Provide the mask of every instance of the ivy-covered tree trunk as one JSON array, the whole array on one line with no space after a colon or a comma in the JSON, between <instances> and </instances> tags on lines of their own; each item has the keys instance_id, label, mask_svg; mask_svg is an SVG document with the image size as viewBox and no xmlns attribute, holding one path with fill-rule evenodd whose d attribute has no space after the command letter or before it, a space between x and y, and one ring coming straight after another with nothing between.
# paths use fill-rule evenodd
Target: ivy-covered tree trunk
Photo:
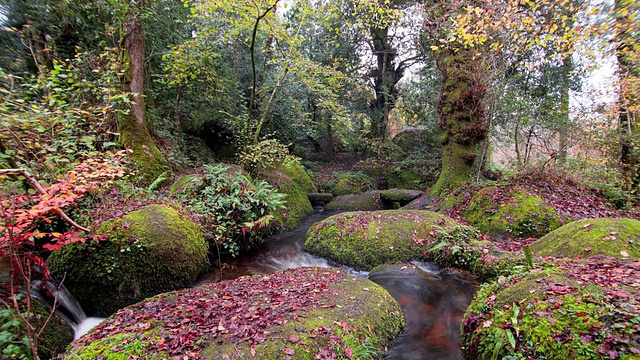
<instances>
[{"instance_id":1,"label":"ivy-covered tree trunk","mask_svg":"<svg viewBox=\"0 0 640 360\"><path fill-rule=\"evenodd\" d=\"M145 46L141 16L143 1L134 2L130 1L131 8L128 13L122 30L124 48L122 50L123 61L125 68L123 83L124 90L133 94L129 111L120 113L118 121L118 130L120 134L120 140L123 146L133 151L130 158L137 173L139 183L143 186L149 185L171 169L168 163L155 144L147 128L145 107L143 95L144 91L145 67Z\"/></svg>"},{"instance_id":2,"label":"ivy-covered tree trunk","mask_svg":"<svg viewBox=\"0 0 640 360\"><path fill-rule=\"evenodd\" d=\"M435 53L437 65L442 76L442 88L437 109L439 117L439 126L442 131L443 157L442 170L438 180L431 191L434 196L455 188L465 182L472 181L477 168L476 162L482 161L477 155L488 135L488 123L486 109L484 102L486 87L483 80L485 73L484 60L473 51L461 49L454 51L450 49L441 49Z\"/></svg>"}]
</instances>

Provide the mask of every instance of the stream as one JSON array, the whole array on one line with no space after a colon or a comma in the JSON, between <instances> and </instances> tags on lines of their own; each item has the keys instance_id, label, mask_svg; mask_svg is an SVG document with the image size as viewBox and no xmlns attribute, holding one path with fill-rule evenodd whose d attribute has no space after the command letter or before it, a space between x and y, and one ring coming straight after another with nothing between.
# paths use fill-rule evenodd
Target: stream
<instances>
[{"instance_id":1,"label":"stream","mask_svg":"<svg viewBox=\"0 0 640 360\"><path fill-rule=\"evenodd\" d=\"M441 270L433 263L414 263L418 269L413 271L403 271L391 268L370 275L307 253L302 250L307 231L313 224L339 212L316 212L304 220L300 226L292 231L271 237L266 241L263 249L239 259L227 262L224 268L207 273L200 277L195 286L211 282L234 279L244 275L266 274L289 268L310 266L319 267L336 267L354 276L366 277L382 286L397 300L404 312L406 323L405 331L392 345L386 355L387 360L453 360L464 359L460 349L459 329L462 317L471 300L476 289L476 284L470 276L453 270Z\"/></svg>"}]
</instances>

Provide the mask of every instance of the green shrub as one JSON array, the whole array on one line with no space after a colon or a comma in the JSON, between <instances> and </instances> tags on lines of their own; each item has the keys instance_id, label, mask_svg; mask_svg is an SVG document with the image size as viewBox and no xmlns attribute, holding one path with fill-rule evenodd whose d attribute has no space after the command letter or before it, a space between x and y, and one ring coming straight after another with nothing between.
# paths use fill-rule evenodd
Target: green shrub
<instances>
[{"instance_id":1,"label":"green shrub","mask_svg":"<svg viewBox=\"0 0 640 360\"><path fill-rule=\"evenodd\" d=\"M290 155L287 147L275 139L266 139L256 143L245 146L244 149L237 154L238 159L238 163L252 175L256 175L261 171L275 167L282 163L285 167L298 160L295 156Z\"/></svg>"},{"instance_id":2,"label":"green shrub","mask_svg":"<svg viewBox=\"0 0 640 360\"><path fill-rule=\"evenodd\" d=\"M265 229L273 217L269 215L279 209L284 208L284 195L279 193L269 184L261 180L253 182L239 170L224 164L219 164L214 166L204 165L204 176L191 179L195 186L191 190L187 189L177 195L187 207L191 211L195 214L201 226L204 236L216 245L220 245L234 257L239 255L241 244L247 249L252 244L261 241L260 230Z\"/></svg>"}]
</instances>

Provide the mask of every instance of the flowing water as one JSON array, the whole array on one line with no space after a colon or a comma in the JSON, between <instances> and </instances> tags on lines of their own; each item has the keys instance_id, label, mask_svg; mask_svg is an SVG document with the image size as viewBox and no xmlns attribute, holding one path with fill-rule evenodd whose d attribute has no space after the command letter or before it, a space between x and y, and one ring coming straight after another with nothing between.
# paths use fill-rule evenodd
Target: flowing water
<instances>
[{"instance_id":1,"label":"flowing water","mask_svg":"<svg viewBox=\"0 0 640 360\"><path fill-rule=\"evenodd\" d=\"M404 311L406 326L403 334L393 344L386 357L392 360L452 360L463 359L459 346L459 327L464 312L472 299L476 284L470 276L454 271L442 271L433 263L414 263L417 267L406 269L392 268L369 275L306 253L302 249L308 227L338 212L316 212L305 220L299 227L290 232L277 235L266 241L264 249L241 259L229 262L222 270L218 269L201 277L196 285L235 278L245 275L266 274L285 269L308 266L323 267L337 267L354 276L364 276L384 287L398 302Z\"/></svg>"},{"instance_id":2,"label":"flowing water","mask_svg":"<svg viewBox=\"0 0 640 360\"><path fill-rule=\"evenodd\" d=\"M62 284L56 278L52 278L45 282L38 280L33 282L31 289L31 294L41 302L42 304L51 308L55 306L57 316L64 320L70 325L74 332L74 338L77 339L85 334L103 320L103 318L87 317L81 306L78 302Z\"/></svg>"}]
</instances>

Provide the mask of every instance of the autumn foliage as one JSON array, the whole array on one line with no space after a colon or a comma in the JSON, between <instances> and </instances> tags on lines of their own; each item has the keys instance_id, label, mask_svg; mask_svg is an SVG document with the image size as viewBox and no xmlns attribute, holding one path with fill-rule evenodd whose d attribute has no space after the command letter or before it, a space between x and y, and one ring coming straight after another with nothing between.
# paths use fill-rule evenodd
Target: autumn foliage
<instances>
[{"instance_id":1,"label":"autumn foliage","mask_svg":"<svg viewBox=\"0 0 640 360\"><path fill-rule=\"evenodd\" d=\"M16 192L0 194L0 256L10 258L14 270L19 266L28 269L37 266L42 267L44 278L48 277L46 265L42 259L36 252L36 239L42 239L44 248L50 250L56 250L65 245L75 242L86 241L88 235L83 231L88 229L77 226L62 232L47 230L45 224L51 224L52 220L60 215L86 193L90 191L95 191L106 185L113 184L115 179L125 176L126 169L123 165L124 152L120 151L107 158L90 158L80 163L55 182L49 185L44 184L40 185L40 191L33 193L20 194ZM11 274L13 284L20 284L20 277L24 275L14 271Z\"/></svg>"}]
</instances>

